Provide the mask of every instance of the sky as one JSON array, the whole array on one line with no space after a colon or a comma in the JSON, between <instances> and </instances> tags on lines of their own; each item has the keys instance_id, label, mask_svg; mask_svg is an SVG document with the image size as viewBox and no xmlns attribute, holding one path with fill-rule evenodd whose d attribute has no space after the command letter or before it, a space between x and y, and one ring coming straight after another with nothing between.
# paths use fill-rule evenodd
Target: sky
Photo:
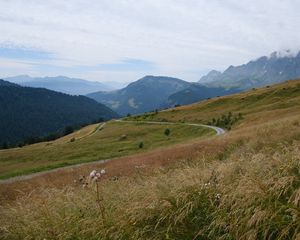
<instances>
[{"instance_id":1,"label":"sky","mask_svg":"<svg viewBox=\"0 0 300 240\"><path fill-rule=\"evenodd\" d=\"M289 49L297 52L300 48L300 0L209 0L63 0L0 0L0 77L5 77L26 74L32 76L54 76L61 75L102 82L130 82L138 79L146 75L160 75L176 77L189 81L197 81L210 70L214 69L223 71L230 65L238 65L275 51Z\"/></svg>"}]
</instances>

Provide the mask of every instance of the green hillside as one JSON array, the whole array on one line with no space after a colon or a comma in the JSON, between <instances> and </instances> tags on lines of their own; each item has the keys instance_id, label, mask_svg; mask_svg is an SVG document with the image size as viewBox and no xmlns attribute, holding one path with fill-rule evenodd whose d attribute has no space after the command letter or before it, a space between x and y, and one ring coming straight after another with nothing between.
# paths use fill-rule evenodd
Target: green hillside
<instances>
[{"instance_id":1,"label":"green hillside","mask_svg":"<svg viewBox=\"0 0 300 240\"><path fill-rule=\"evenodd\" d=\"M134 116L126 119L137 120L169 121L174 122L183 122L208 123L214 118L216 119L228 114L230 112L233 114L241 113L244 119L243 121L239 121L234 127L236 128L246 126L257 124L269 120L274 120L278 117L293 115L300 110L300 80L292 80L284 83L257 89L253 89L246 92L222 97L218 97L190 105L175 108L155 113L155 112Z\"/></svg>"},{"instance_id":2,"label":"green hillside","mask_svg":"<svg viewBox=\"0 0 300 240\"><path fill-rule=\"evenodd\" d=\"M101 124L92 125L80 130L80 133L76 132L55 141L35 144L18 148L4 150L0 150L0 179L4 179L13 176L21 175L76 164L118 157L141 152L168 145L203 136L215 134L212 130L205 128L188 126L172 125L157 125L138 123L110 122L101 128ZM172 130L170 136L165 136L164 131L167 128ZM141 150L139 147L140 142L143 142L143 147Z\"/></svg>"}]
</instances>

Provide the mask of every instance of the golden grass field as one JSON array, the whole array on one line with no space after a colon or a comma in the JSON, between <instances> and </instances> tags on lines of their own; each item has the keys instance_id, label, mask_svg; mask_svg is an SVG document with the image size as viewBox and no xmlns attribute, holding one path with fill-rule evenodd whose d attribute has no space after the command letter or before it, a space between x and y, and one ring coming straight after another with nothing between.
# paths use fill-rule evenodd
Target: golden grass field
<instances>
[{"instance_id":1,"label":"golden grass field","mask_svg":"<svg viewBox=\"0 0 300 240\"><path fill-rule=\"evenodd\" d=\"M191 105L163 111L156 114L149 114L132 118L138 120L201 122L205 123L212 118L218 117L229 112L244 114L242 119L232 126L232 130L221 136L209 136L205 138L194 138L187 141L127 156L102 164L93 163L74 168L63 169L26 180L8 183L0 185L0 192L3 197L0 209L0 235L2 239L192 239L300 239L300 80L295 80L265 88L258 89L239 94L212 99ZM82 174L88 175L91 170L105 168L107 173L101 180L85 188L75 180Z\"/></svg>"}]
</instances>

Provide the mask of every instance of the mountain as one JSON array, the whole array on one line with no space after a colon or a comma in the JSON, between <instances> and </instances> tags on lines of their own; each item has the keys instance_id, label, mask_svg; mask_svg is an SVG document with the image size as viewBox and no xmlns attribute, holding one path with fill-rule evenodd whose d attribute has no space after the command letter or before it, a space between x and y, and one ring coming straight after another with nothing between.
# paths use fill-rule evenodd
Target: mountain
<instances>
[{"instance_id":1,"label":"mountain","mask_svg":"<svg viewBox=\"0 0 300 240\"><path fill-rule=\"evenodd\" d=\"M239 66L231 66L222 73L215 71L210 72L209 74L201 78L199 82L206 82L205 85L209 87L226 87L224 88L236 87L240 89L246 89L263 86L269 85L281 82L290 79L294 79L300 76L300 51L297 55L293 55L288 51L284 52L273 52L269 57L265 56L258 58L258 59Z\"/></svg>"},{"instance_id":2,"label":"mountain","mask_svg":"<svg viewBox=\"0 0 300 240\"><path fill-rule=\"evenodd\" d=\"M185 89L175 93L169 96L167 102L166 100L165 106L173 106L171 107L178 105L186 105L190 104L204 100L208 98L212 98L218 96L222 96L231 94L236 93L241 91L240 89L236 88L227 89L219 87L216 88L212 87L210 88L203 85L194 83L189 86L189 87Z\"/></svg>"},{"instance_id":3,"label":"mountain","mask_svg":"<svg viewBox=\"0 0 300 240\"><path fill-rule=\"evenodd\" d=\"M87 96L110 107L118 113L122 115L140 113L150 111L161 107L162 103L166 102L170 95L181 90L185 89L191 85L187 82L180 79L168 77L158 76L146 76L130 84L126 87L119 90L108 92L97 92L89 94Z\"/></svg>"},{"instance_id":4,"label":"mountain","mask_svg":"<svg viewBox=\"0 0 300 240\"><path fill-rule=\"evenodd\" d=\"M0 87L5 86L13 86L17 87L19 85L9 82L10 81L5 81L1 79L0 80Z\"/></svg>"},{"instance_id":5,"label":"mountain","mask_svg":"<svg viewBox=\"0 0 300 240\"><path fill-rule=\"evenodd\" d=\"M19 84L23 86L39 88L43 88L73 95L85 95L92 92L99 91L109 91L115 89L107 84L97 82L93 82L81 79L73 78L69 78L64 76L50 77L39 77L35 78L27 75L22 75L18 76L5 78L5 80Z\"/></svg>"},{"instance_id":6,"label":"mountain","mask_svg":"<svg viewBox=\"0 0 300 240\"><path fill-rule=\"evenodd\" d=\"M22 87L2 80L0 82L0 134L0 142L8 142L12 144L22 141L27 138L32 137L43 137L53 132L62 131L65 127L86 124L101 119L105 120L118 117L117 114L107 107L91 99L84 96L73 96L45 89L41 88Z\"/></svg>"},{"instance_id":7,"label":"mountain","mask_svg":"<svg viewBox=\"0 0 300 240\"><path fill-rule=\"evenodd\" d=\"M221 76L219 75L223 74L219 71L213 70L211 71L206 75L201 78L199 82L202 83L214 81L217 78Z\"/></svg>"}]
</instances>

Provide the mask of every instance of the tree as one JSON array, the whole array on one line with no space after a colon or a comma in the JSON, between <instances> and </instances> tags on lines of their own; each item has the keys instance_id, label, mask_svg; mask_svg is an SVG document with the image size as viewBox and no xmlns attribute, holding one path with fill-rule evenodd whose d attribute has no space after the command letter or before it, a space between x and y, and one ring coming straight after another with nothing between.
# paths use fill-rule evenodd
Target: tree
<instances>
[{"instance_id":1,"label":"tree","mask_svg":"<svg viewBox=\"0 0 300 240\"><path fill-rule=\"evenodd\" d=\"M2 149L8 149L8 145L7 142L3 142L2 147Z\"/></svg>"},{"instance_id":2,"label":"tree","mask_svg":"<svg viewBox=\"0 0 300 240\"><path fill-rule=\"evenodd\" d=\"M104 122L104 120L101 116L98 120L98 122Z\"/></svg>"},{"instance_id":3,"label":"tree","mask_svg":"<svg viewBox=\"0 0 300 240\"><path fill-rule=\"evenodd\" d=\"M167 128L166 130L165 128L164 134L167 136L169 136L171 132L169 128Z\"/></svg>"}]
</instances>

